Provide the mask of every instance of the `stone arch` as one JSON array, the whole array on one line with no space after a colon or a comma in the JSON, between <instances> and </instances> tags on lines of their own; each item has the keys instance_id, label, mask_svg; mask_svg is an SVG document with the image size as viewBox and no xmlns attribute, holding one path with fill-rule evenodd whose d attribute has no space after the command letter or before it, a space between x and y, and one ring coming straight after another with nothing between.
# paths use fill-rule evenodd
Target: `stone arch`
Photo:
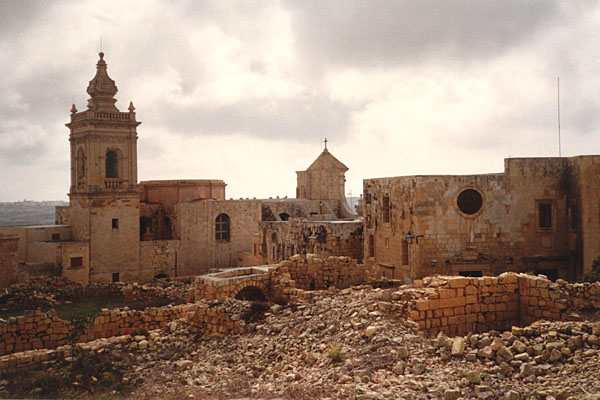
<instances>
[{"instance_id":1,"label":"stone arch","mask_svg":"<svg viewBox=\"0 0 600 400\"><path fill-rule=\"evenodd\" d=\"M283 212L279 214L279 216L282 222L283 221L288 221L289 219L289 214L285 212Z\"/></svg>"},{"instance_id":2,"label":"stone arch","mask_svg":"<svg viewBox=\"0 0 600 400\"><path fill-rule=\"evenodd\" d=\"M266 301L267 297L265 291L265 289L260 287L256 285L249 284L244 286L238 291L234 297L239 300L260 301Z\"/></svg>"}]
</instances>

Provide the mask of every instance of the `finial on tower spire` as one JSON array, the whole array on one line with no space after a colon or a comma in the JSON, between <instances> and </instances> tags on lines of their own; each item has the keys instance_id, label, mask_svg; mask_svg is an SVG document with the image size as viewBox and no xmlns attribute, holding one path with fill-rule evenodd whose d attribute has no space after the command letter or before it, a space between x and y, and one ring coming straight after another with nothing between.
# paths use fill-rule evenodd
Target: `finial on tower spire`
<instances>
[{"instance_id":1,"label":"finial on tower spire","mask_svg":"<svg viewBox=\"0 0 600 400\"><path fill-rule=\"evenodd\" d=\"M115 104L116 100L114 97L118 90L114 81L108 76L107 69L107 62L103 59L104 54L101 50L96 66L96 74L93 79L89 82L87 92L90 96L88 103L88 109L95 109L116 110Z\"/></svg>"},{"instance_id":2,"label":"finial on tower spire","mask_svg":"<svg viewBox=\"0 0 600 400\"><path fill-rule=\"evenodd\" d=\"M325 151L328 150L327 147L328 140L326 137L324 140L324 149Z\"/></svg>"}]
</instances>

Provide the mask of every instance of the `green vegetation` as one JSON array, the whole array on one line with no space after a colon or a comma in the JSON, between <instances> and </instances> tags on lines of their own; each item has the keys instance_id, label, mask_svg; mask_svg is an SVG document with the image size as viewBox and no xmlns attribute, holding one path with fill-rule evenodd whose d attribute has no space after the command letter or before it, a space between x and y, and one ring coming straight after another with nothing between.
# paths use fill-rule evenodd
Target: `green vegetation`
<instances>
[{"instance_id":1,"label":"green vegetation","mask_svg":"<svg viewBox=\"0 0 600 400\"><path fill-rule=\"evenodd\" d=\"M344 360L346 356L342 345L340 344L335 344L329 349L327 353L327 357L333 361L333 362L338 363Z\"/></svg>"},{"instance_id":2,"label":"green vegetation","mask_svg":"<svg viewBox=\"0 0 600 400\"><path fill-rule=\"evenodd\" d=\"M600 281L600 256L598 256L592 263L592 269L588 272L583 275L582 280L584 282L596 282Z\"/></svg>"},{"instance_id":3,"label":"green vegetation","mask_svg":"<svg viewBox=\"0 0 600 400\"><path fill-rule=\"evenodd\" d=\"M110 309L128 307L133 310L142 310L148 307L159 307L169 304L169 300L165 299L139 300L134 301L119 297L115 298L107 299L103 297L94 297L81 299L74 302L70 302L56 306L55 309L59 318L69 321L87 319L92 320L104 308ZM24 309L7 308L0 311L0 317L5 319L12 316L18 316L23 314ZM47 312L51 307L42 308L42 312Z\"/></svg>"}]
</instances>

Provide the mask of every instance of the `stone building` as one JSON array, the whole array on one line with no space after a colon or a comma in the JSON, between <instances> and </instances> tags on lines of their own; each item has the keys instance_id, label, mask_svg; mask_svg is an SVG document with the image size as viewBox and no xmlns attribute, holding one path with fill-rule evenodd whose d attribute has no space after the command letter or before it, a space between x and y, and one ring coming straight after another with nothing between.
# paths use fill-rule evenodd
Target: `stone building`
<instances>
[{"instance_id":1,"label":"stone building","mask_svg":"<svg viewBox=\"0 0 600 400\"><path fill-rule=\"evenodd\" d=\"M592 262L600 253L600 214L599 210L600 156L579 156L567 158L510 158L505 160L504 173L457 176L411 176L363 180L363 212L365 228L364 260L382 276L401 279L412 279L435 274L452 274L469 276L496 275L508 270L541 273L553 278L575 279L591 268Z\"/></svg>"},{"instance_id":2,"label":"stone building","mask_svg":"<svg viewBox=\"0 0 600 400\"><path fill-rule=\"evenodd\" d=\"M297 171L297 180L296 199L271 199L262 201L262 217L259 227L259 234L253 244L253 257L251 263L275 263L286 259L295 254L315 254L321 258L344 255L362 262L363 251L362 234L362 221L350 210L345 197L345 172L349 169L330 153L325 140L325 149L306 171Z\"/></svg>"},{"instance_id":3,"label":"stone building","mask_svg":"<svg viewBox=\"0 0 600 400\"><path fill-rule=\"evenodd\" d=\"M89 83L87 92L90 96L86 110L79 112L73 104L68 126L70 133L71 184L69 191L70 205L56 209L56 225L29 227L2 227L0 248L1 272L6 273L0 285L23 280L36 275L61 275L83 284L96 282L127 281L145 282L155 277L193 275L203 273L212 268L232 267L250 262L276 262L299 252L318 252L322 254L343 255L351 251L359 258L362 253L362 224L355 220L344 199L344 173L348 168L325 150L307 170L298 172L298 190L302 198L282 201L248 199L226 200L225 191L226 184L221 180L170 180L137 182L137 127L142 123L137 121L134 106L130 103L127 111L121 112L116 106L117 85L108 75L104 54L100 53L95 76ZM286 225L292 234L283 234L278 228ZM311 242L317 231L321 232L318 240Z\"/></svg>"}]
</instances>

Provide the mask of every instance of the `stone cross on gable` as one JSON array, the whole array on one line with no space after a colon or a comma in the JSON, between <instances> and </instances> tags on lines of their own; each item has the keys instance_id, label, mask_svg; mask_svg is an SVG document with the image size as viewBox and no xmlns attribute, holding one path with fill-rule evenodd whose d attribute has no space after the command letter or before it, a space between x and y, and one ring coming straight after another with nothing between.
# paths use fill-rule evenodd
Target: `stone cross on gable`
<instances>
[{"instance_id":1,"label":"stone cross on gable","mask_svg":"<svg viewBox=\"0 0 600 400\"><path fill-rule=\"evenodd\" d=\"M324 145L326 151L327 149L327 144L328 140L326 137L324 140Z\"/></svg>"}]
</instances>

